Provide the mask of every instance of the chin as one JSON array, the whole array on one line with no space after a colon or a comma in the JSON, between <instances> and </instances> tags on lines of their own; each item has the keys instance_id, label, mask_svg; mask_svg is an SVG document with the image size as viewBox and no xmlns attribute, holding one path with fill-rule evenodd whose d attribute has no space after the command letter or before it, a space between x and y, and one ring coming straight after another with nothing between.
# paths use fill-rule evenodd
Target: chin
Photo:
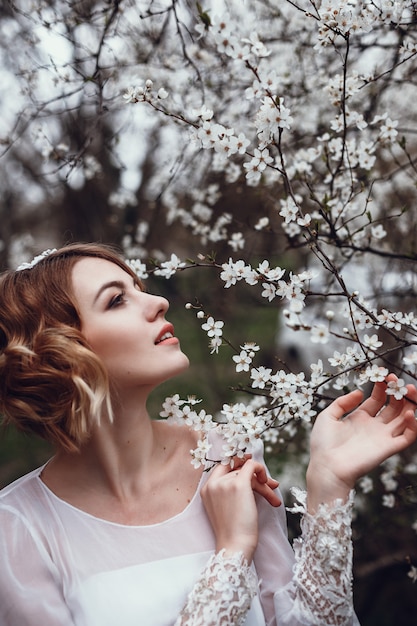
<instances>
[{"instance_id":1,"label":"chin","mask_svg":"<svg viewBox=\"0 0 417 626\"><path fill-rule=\"evenodd\" d=\"M189 358L183 353L181 353L182 355L182 362L178 367L178 371L172 374L174 376L178 375L185 371L189 368L190 364Z\"/></svg>"},{"instance_id":2,"label":"chin","mask_svg":"<svg viewBox=\"0 0 417 626\"><path fill-rule=\"evenodd\" d=\"M188 369L190 365L190 361L186 355L182 353L181 356L183 357L169 370L171 371L166 371L166 374L162 376L160 380L157 384L159 384L176 377L180 375Z\"/></svg>"}]
</instances>

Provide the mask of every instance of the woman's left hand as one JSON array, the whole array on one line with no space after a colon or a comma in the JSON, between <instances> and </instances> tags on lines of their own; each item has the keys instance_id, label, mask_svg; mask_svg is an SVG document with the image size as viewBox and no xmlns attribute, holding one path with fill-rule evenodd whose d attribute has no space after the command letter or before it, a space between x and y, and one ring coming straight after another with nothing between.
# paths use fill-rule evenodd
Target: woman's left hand
<instances>
[{"instance_id":1,"label":"woman's left hand","mask_svg":"<svg viewBox=\"0 0 417 626\"><path fill-rule=\"evenodd\" d=\"M407 398L397 400L391 395L387 404L386 388L388 382L397 378L393 375L389 375L386 380L375 384L371 396L358 406L363 394L358 389L338 398L318 416L311 435L311 454L307 477L309 508L316 509L319 502L329 502L340 497L345 498L359 478L373 469L389 457L411 445L417 439L417 422L415 416L417 397L417 389L412 385L407 385Z\"/></svg>"}]
</instances>

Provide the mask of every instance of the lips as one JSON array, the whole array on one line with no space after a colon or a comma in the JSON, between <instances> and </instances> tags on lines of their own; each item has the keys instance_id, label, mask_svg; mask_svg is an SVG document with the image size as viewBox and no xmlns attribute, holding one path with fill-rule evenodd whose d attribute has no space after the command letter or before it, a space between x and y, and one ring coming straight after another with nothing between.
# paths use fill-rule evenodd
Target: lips
<instances>
[{"instance_id":1,"label":"lips","mask_svg":"<svg viewBox=\"0 0 417 626\"><path fill-rule=\"evenodd\" d=\"M174 327L170 324L166 324L162 329L155 341L155 344L158 344L168 339L172 339L174 336Z\"/></svg>"}]
</instances>

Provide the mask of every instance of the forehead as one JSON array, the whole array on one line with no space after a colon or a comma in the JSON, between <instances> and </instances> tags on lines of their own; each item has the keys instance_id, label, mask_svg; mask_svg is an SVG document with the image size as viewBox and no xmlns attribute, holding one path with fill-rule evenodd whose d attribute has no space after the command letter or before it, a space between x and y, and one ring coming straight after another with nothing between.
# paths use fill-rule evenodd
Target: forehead
<instances>
[{"instance_id":1,"label":"forehead","mask_svg":"<svg viewBox=\"0 0 417 626\"><path fill-rule=\"evenodd\" d=\"M90 296L94 297L104 284L113 281L124 281L122 282L132 281L132 277L118 265L105 259L92 257L83 257L76 262L72 270L72 284L74 293L77 298L81 296L85 297Z\"/></svg>"}]
</instances>

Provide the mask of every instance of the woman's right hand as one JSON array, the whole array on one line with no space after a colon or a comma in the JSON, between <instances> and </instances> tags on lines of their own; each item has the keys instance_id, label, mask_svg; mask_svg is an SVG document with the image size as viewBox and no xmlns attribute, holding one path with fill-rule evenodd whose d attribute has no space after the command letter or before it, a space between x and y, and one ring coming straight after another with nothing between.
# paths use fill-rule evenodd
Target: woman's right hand
<instances>
[{"instance_id":1,"label":"woman's right hand","mask_svg":"<svg viewBox=\"0 0 417 626\"><path fill-rule=\"evenodd\" d=\"M278 486L278 482L268 476L265 466L261 463L248 458L241 467L219 464L212 470L211 475L201 491L202 500L216 537L216 551L225 549L227 555L242 551L247 560L251 562L258 540L258 513L254 493L257 492L273 506L279 506L281 502L274 490Z\"/></svg>"}]
</instances>

